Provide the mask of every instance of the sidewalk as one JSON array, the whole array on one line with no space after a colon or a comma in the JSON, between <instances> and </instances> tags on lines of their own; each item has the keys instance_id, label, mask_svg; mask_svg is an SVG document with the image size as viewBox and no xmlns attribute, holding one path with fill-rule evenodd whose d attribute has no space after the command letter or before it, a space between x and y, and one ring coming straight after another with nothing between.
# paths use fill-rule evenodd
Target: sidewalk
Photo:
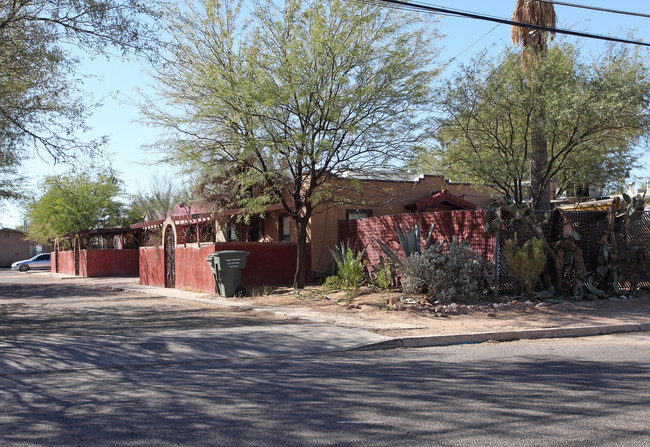
<instances>
[{"instance_id":1,"label":"sidewalk","mask_svg":"<svg viewBox=\"0 0 650 447\"><path fill-rule=\"evenodd\" d=\"M413 319L405 318L406 312L390 312L366 314L360 311L340 311L325 307L305 305L297 300L289 306L265 304L263 296L255 300L247 299L222 298L217 295L139 285L136 278L129 281L117 280L109 286L113 289L249 310L259 312L267 312L311 322L373 332L386 338L353 349L388 349L400 347L420 347L524 339L566 337L579 337L617 333L650 331L650 296L616 300L600 300L596 302L565 303L538 307L527 307L519 305L514 309L503 306L490 315L475 311L468 315L453 315L448 318L421 318L414 324ZM387 315L396 321L386 321Z\"/></svg>"}]
</instances>

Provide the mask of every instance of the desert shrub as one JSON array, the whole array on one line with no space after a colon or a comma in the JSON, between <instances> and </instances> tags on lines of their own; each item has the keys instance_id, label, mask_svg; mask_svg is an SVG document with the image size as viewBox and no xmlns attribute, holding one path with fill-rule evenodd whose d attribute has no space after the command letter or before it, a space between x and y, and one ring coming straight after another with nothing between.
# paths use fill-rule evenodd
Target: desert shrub
<instances>
[{"instance_id":1,"label":"desert shrub","mask_svg":"<svg viewBox=\"0 0 650 447\"><path fill-rule=\"evenodd\" d=\"M365 274L365 266L366 262L362 258L364 252L357 252L351 248L347 248L343 257L337 263L337 274L328 277L323 285L323 289L330 290L341 289L346 293L347 297L351 300L358 295L360 287L364 280Z\"/></svg>"},{"instance_id":2,"label":"desert shrub","mask_svg":"<svg viewBox=\"0 0 650 447\"><path fill-rule=\"evenodd\" d=\"M389 292L392 286L393 282L393 276L391 266L388 262L384 262L379 265L374 278L375 285L384 292Z\"/></svg>"},{"instance_id":3,"label":"desert shrub","mask_svg":"<svg viewBox=\"0 0 650 447\"><path fill-rule=\"evenodd\" d=\"M509 239L504 242L504 253L510 270L513 276L525 292L531 294L535 291L537 280L546 267L547 261L547 256L541 240L534 237L522 246L517 246L517 239L515 235L515 239Z\"/></svg>"},{"instance_id":4,"label":"desert shrub","mask_svg":"<svg viewBox=\"0 0 650 447\"><path fill-rule=\"evenodd\" d=\"M455 238L450 241L433 244L420 254L413 254L406 259L404 266L402 286L405 295L424 294L444 302L473 301L484 298L490 287L492 264L479 253L475 251L465 242L460 242Z\"/></svg>"},{"instance_id":5,"label":"desert shrub","mask_svg":"<svg viewBox=\"0 0 650 447\"><path fill-rule=\"evenodd\" d=\"M337 273L335 274L327 277L322 286L323 290L330 291L337 290L341 289L341 280Z\"/></svg>"},{"instance_id":6,"label":"desert shrub","mask_svg":"<svg viewBox=\"0 0 650 447\"><path fill-rule=\"evenodd\" d=\"M382 308L385 304L386 309L390 310L395 308L394 298L390 296L391 289L395 281L394 274L394 270L389 262L385 260L376 266L371 274L371 278L374 284L382 293L384 297Z\"/></svg>"},{"instance_id":7,"label":"desert shrub","mask_svg":"<svg viewBox=\"0 0 650 447\"><path fill-rule=\"evenodd\" d=\"M351 299L358 295L360 287L364 279L366 261L362 259L363 253L355 253L353 249L348 249L346 253L344 261L338 263L338 274L341 284L341 288L346 294L349 299Z\"/></svg>"}]
</instances>

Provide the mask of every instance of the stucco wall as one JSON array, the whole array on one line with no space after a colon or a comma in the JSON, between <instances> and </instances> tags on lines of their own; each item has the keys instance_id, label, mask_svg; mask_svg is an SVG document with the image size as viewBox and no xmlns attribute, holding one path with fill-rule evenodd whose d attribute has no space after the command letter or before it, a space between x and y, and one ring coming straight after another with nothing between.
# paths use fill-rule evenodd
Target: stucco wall
<instances>
[{"instance_id":1,"label":"stucco wall","mask_svg":"<svg viewBox=\"0 0 650 447\"><path fill-rule=\"evenodd\" d=\"M242 280L245 287L272 285L293 284L296 268L296 244L284 242L263 242L261 243L228 243L215 245L215 251L226 250L238 250L251 252L247 259L247 266L242 273ZM307 244L307 248L305 272L309 272L311 268L311 245Z\"/></svg>"},{"instance_id":2,"label":"stucco wall","mask_svg":"<svg viewBox=\"0 0 650 447\"><path fill-rule=\"evenodd\" d=\"M59 265L58 269L58 273L73 275L75 274L75 262L74 251L63 251L58 253L58 261ZM57 271L56 266L56 257L54 253L52 253L51 258L51 271L53 272Z\"/></svg>"},{"instance_id":3,"label":"stucco wall","mask_svg":"<svg viewBox=\"0 0 650 447\"><path fill-rule=\"evenodd\" d=\"M292 284L294 279L296 266L296 245L292 243L244 243L230 242L232 243L202 244L189 244L177 246L175 250L175 270L176 288L211 293L215 293L216 289L214 277L209 263L204 259L215 251L228 250L248 251L250 255L246 259L247 266L242 272L243 285L247 288L258 286ZM141 247L139 251L139 261L140 283L164 288L164 253L162 248L156 247ZM311 271L311 247L308 243L306 272Z\"/></svg>"},{"instance_id":4,"label":"stucco wall","mask_svg":"<svg viewBox=\"0 0 650 447\"><path fill-rule=\"evenodd\" d=\"M165 287L164 268L164 252L162 247L141 247L139 250L139 270L140 284L161 287Z\"/></svg>"},{"instance_id":5,"label":"stucco wall","mask_svg":"<svg viewBox=\"0 0 650 447\"><path fill-rule=\"evenodd\" d=\"M80 259L79 272L80 276L94 277L113 276L137 276L139 273L139 249L131 249L111 250L108 249L104 250L80 250Z\"/></svg>"},{"instance_id":6,"label":"stucco wall","mask_svg":"<svg viewBox=\"0 0 650 447\"><path fill-rule=\"evenodd\" d=\"M24 260L30 258L30 243L24 240L24 233L10 229L2 229L0 232L0 267L10 267L13 262Z\"/></svg>"},{"instance_id":7,"label":"stucco wall","mask_svg":"<svg viewBox=\"0 0 650 447\"><path fill-rule=\"evenodd\" d=\"M211 293L215 293L215 283L210 265L204 258L214 252L214 245L203 245L199 247L198 244L187 244L187 246L182 246L176 247L175 255L176 267L176 288L186 290L190 290Z\"/></svg>"},{"instance_id":8,"label":"stucco wall","mask_svg":"<svg viewBox=\"0 0 650 447\"><path fill-rule=\"evenodd\" d=\"M79 250L79 276L88 277L119 276L137 276L139 273L139 249L110 250ZM58 273L73 275L75 274L75 261L74 250L58 252L58 258L59 266ZM56 257L54 251L51 256L52 262L51 272L56 272Z\"/></svg>"}]
</instances>

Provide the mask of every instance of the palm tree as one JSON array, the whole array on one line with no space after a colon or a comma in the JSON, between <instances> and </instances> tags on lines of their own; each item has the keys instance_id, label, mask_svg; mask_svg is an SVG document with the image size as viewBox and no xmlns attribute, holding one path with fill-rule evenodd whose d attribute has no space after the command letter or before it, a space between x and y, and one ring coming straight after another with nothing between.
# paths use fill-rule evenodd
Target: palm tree
<instances>
[{"instance_id":1,"label":"palm tree","mask_svg":"<svg viewBox=\"0 0 650 447\"><path fill-rule=\"evenodd\" d=\"M532 208L550 211L550 196L548 154L547 142L543 132L543 124L545 117L545 106L542 102L538 101L531 131L531 136L533 151L531 158L531 190ZM532 75L535 65L545 58L547 47L547 40L549 33L545 31L519 26L511 26L511 39L515 45L521 45L523 49L522 65L525 72L529 73L528 80L529 88L535 88L535 83ZM552 4L536 0L517 0L512 19L517 22L534 24L554 28L556 25L556 15Z\"/></svg>"},{"instance_id":2,"label":"palm tree","mask_svg":"<svg viewBox=\"0 0 650 447\"><path fill-rule=\"evenodd\" d=\"M533 24L553 28L556 26L556 15L552 4L536 0L517 0L512 19L517 22ZM524 49L529 48L536 54L541 54L542 56L546 53L548 32L528 28L519 26L511 26L511 36L512 42L516 45L522 45Z\"/></svg>"}]
</instances>

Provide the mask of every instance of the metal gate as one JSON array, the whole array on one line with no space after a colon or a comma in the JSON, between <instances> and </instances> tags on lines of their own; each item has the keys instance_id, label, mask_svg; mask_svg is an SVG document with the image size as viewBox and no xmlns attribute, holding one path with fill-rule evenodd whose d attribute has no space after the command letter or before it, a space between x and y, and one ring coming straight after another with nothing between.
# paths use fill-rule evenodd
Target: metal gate
<instances>
[{"instance_id":1,"label":"metal gate","mask_svg":"<svg viewBox=\"0 0 650 447\"><path fill-rule=\"evenodd\" d=\"M165 229L164 246L164 258L165 280L165 288L175 288L175 244L176 246L175 234L171 225Z\"/></svg>"},{"instance_id":2,"label":"metal gate","mask_svg":"<svg viewBox=\"0 0 650 447\"><path fill-rule=\"evenodd\" d=\"M79 277L80 267L79 269L80 257L80 241L78 237L74 239L74 261L75 265L74 267L75 275Z\"/></svg>"}]
</instances>

